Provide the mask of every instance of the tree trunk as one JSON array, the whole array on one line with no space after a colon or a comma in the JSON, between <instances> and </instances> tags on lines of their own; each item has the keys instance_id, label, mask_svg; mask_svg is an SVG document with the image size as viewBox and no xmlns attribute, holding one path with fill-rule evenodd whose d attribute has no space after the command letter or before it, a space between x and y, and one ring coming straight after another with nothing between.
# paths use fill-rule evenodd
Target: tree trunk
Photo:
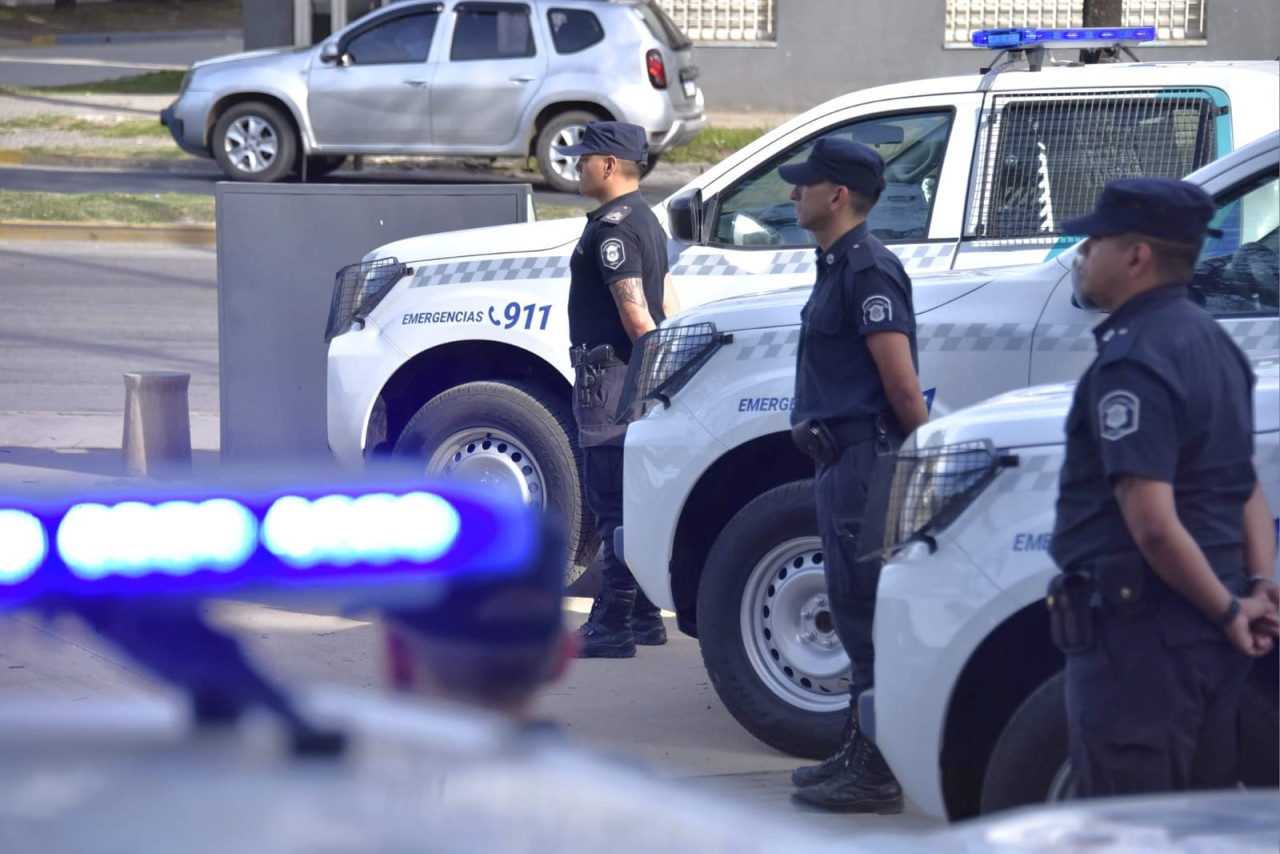
<instances>
[{"instance_id":1,"label":"tree trunk","mask_svg":"<svg viewBox=\"0 0 1280 854\"><path fill-rule=\"evenodd\" d=\"M1123 0L1084 0L1083 11L1083 27L1120 27L1123 22ZM1094 49L1082 49L1080 53L1080 61L1089 64L1098 62L1102 54L1102 50Z\"/></svg>"}]
</instances>

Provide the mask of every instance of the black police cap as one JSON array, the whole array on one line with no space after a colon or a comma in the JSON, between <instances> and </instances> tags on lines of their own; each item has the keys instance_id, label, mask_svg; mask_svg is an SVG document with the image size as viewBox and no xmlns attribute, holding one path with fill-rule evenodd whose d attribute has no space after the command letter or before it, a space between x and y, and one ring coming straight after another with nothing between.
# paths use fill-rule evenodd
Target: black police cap
<instances>
[{"instance_id":1,"label":"black police cap","mask_svg":"<svg viewBox=\"0 0 1280 854\"><path fill-rule=\"evenodd\" d=\"M843 137L824 137L815 142L806 161L779 167L778 174L783 180L795 185L806 185L827 181L844 186L863 195L874 197L883 185L884 162L880 155L870 147Z\"/></svg>"},{"instance_id":2,"label":"black police cap","mask_svg":"<svg viewBox=\"0 0 1280 854\"><path fill-rule=\"evenodd\" d=\"M1222 233L1208 226L1217 211L1213 199L1200 187L1186 181L1167 178L1131 178L1113 180L1106 185L1090 213L1062 222L1063 233L1098 237L1134 233L1183 244L1199 244L1208 233L1219 237Z\"/></svg>"},{"instance_id":3,"label":"black police cap","mask_svg":"<svg viewBox=\"0 0 1280 854\"><path fill-rule=\"evenodd\" d=\"M574 145L557 148L558 153L568 156L579 156L593 154L614 156L622 160L645 162L648 157L647 135L644 128L634 124L612 121L590 122L586 127L582 142Z\"/></svg>"}]
</instances>

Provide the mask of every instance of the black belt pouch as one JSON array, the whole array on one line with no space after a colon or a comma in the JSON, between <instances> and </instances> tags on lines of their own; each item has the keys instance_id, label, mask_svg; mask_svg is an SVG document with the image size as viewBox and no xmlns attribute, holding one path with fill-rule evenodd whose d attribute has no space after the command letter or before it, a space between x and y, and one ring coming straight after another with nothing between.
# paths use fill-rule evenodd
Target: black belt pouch
<instances>
[{"instance_id":1,"label":"black belt pouch","mask_svg":"<svg viewBox=\"0 0 1280 854\"><path fill-rule=\"evenodd\" d=\"M1094 622L1090 602L1094 588L1093 579L1087 574L1080 572L1063 572L1053 578L1049 586L1046 602L1050 615L1050 632L1053 643L1066 654L1089 652L1095 645Z\"/></svg>"},{"instance_id":2,"label":"black belt pouch","mask_svg":"<svg viewBox=\"0 0 1280 854\"><path fill-rule=\"evenodd\" d=\"M827 464L835 461L840 456L840 448L834 436L826 425L818 419L808 419L791 427L791 437L797 448L818 463Z\"/></svg>"}]
</instances>

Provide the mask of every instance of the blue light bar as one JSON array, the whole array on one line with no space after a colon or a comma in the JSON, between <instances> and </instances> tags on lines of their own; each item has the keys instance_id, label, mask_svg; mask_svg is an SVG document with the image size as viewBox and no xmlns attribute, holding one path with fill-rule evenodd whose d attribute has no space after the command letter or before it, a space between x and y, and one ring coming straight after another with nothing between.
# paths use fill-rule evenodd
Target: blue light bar
<instances>
[{"instance_id":1,"label":"blue light bar","mask_svg":"<svg viewBox=\"0 0 1280 854\"><path fill-rule=\"evenodd\" d=\"M91 596L205 595L237 588L323 587L366 588L353 598L364 605L402 604L432 585L423 582L446 575L501 575L524 571L542 545L541 520L522 504L500 501L464 483L440 483L427 488L411 482L392 485L253 491L191 491L185 494L123 493L72 502L24 501L0 496L0 607L22 601Z\"/></svg>"},{"instance_id":2,"label":"blue light bar","mask_svg":"<svg viewBox=\"0 0 1280 854\"><path fill-rule=\"evenodd\" d=\"M1000 50L1016 50L1034 47L1055 48L1095 48L1125 45L1129 46L1156 40L1155 29L1150 27L1124 28L1101 28L1047 29L999 29L979 30L972 33L972 46Z\"/></svg>"}]
</instances>

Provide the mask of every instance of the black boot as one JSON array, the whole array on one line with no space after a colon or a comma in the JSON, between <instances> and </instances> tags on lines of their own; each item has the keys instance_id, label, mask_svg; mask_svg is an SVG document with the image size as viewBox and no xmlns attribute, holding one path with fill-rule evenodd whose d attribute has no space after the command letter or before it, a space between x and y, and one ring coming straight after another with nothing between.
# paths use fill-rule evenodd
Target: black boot
<instances>
[{"instance_id":1,"label":"black boot","mask_svg":"<svg viewBox=\"0 0 1280 854\"><path fill-rule=\"evenodd\" d=\"M854 746L852 759L845 767L824 781L792 793L792 798L806 804L834 811L856 813L897 814L903 811L903 794L900 786L875 745L859 733Z\"/></svg>"},{"instance_id":2,"label":"black boot","mask_svg":"<svg viewBox=\"0 0 1280 854\"><path fill-rule=\"evenodd\" d=\"M637 596L632 612L632 628L636 645L651 646L663 645L667 643L667 633L658 607L652 603L642 591L637 590Z\"/></svg>"},{"instance_id":3,"label":"black boot","mask_svg":"<svg viewBox=\"0 0 1280 854\"><path fill-rule=\"evenodd\" d=\"M576 632L581 641L581 647L578 658L631 658L636 654L636 645L631 622L631 617L636 597L636 590L621 590L606 586L596 598L587 621Z\"/></svg>"},{"instance_id":4,"label":"black boot","mask_svg":"<svg viewBox=\"0 0 1280 854\"><path fill-rule=\"evenodd\" d=\"M859 731L856 715L851 713L845 724L839 748L836 752L820 763L813 765L801 766L791 773L793 784L799 788L806 788L828 780L848 766L854 755L854 748L858 740Z\"/></svg>"}]
</instances>

